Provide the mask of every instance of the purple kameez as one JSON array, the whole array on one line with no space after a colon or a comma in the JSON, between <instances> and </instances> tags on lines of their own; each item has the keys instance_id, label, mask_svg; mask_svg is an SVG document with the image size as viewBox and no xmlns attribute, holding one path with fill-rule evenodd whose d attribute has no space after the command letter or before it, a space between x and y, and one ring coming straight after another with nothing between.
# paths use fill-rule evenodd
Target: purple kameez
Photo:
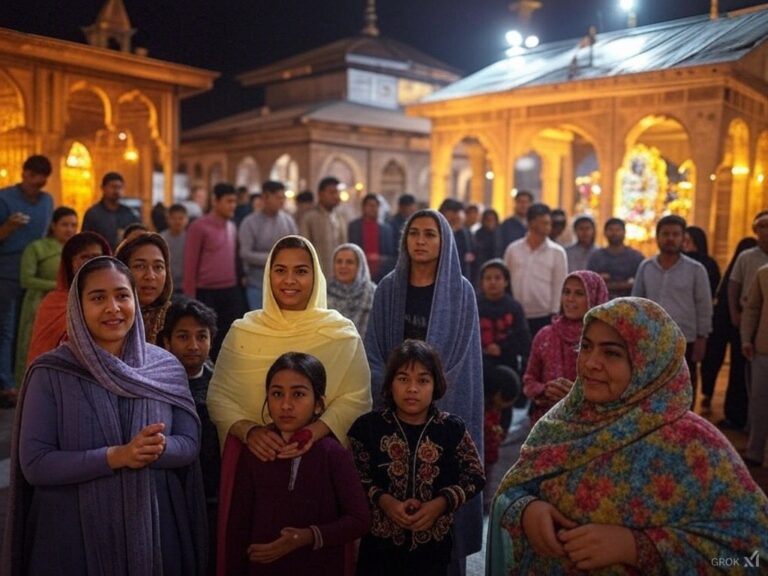
<instances>
[{"instance_id":1,"label":"purple kameez","mask_svg":"<svg viewBox=\"0 0 768 576\"><path fill-rule=\"evenodd\" d=\"M368 530L370 523L369 507L350 453L341 446L334 437L325 437L316 443L299 461L292 480L292 466L296 468L296 459L262 462L245 449L241 453L236 472L227 531L227 575L314 576L338 576L344 574L344 545L357 539ZM305 528L316 524L322 535L323 547L318 550L307 547L300 548L272 563L262 564L248 561L246 551L251 543L269 543L279 538L281 529L286 527Z\"/></svg>"}]
</instances>

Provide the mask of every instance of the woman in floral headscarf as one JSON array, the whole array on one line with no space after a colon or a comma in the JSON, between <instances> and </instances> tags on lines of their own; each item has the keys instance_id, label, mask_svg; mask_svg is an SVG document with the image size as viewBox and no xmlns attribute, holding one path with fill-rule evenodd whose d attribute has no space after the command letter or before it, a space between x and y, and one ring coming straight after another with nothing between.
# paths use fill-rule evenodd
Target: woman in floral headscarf
<instances>
[{"instance_id":1,"label":"woman in floral headscarf","mask_svg":"<svg viewBox=\"0 0 768 576\"><path fill-rule=\"evenodd\" d=\"M531 353L523 379L524 393L532 401L531 420L532 425L557 402L568 393L576 376L577 345L582 329L583 318L589 309L608 301L608 289L602 277L592 271L581 270L570 273L564 280L561 295L560 313L554 317L551 324L541 329L535 336L531 346Z\"/></svg>"},{"instance_id":2,"label":"woman in floral headscarf","mask_svg":"<svg viewBox=\"0 0 768 576\"><path fill-rule=\"evenodd\" d=\"M716 559L743 561L768 549L768 501L731 445L714 426L689 410L693 390L684 357L686 341L676 324L658 304L641 298L620 298L592 309L585 317L578 361L578 377L569 394L537 423L522 448L519 459L503 479L493 503L489 532L488 574L573 574L606 568L609 574L701 574L713 572Z\"/></svg>"}]
</instances>

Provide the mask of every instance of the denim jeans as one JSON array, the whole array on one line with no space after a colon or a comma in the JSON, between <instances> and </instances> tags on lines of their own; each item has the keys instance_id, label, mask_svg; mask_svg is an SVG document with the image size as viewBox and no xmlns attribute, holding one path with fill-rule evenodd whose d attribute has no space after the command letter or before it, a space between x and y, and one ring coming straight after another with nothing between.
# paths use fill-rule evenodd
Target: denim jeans
<instances>
[{"instance_id":1,"label":"denim jeans","mask_svg":"<svg viewBox=\"0 0 768 576\"><path fill-rule=\"evenodd\" d=\"M15 386L14 375L14 369L15 343L17 331L17 324L22 292L19 280L0 279L0 389L11 389Z\"/></svg>"}]
</instances>

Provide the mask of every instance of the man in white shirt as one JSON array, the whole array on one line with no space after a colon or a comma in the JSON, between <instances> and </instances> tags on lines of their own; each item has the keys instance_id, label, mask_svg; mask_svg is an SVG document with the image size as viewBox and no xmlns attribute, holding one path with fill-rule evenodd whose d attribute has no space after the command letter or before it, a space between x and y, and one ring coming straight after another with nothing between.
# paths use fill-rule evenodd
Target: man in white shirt
<instances>
[{"instance_id":1,"label":"man in white shirt","mask_svg":"<svg viewBox=\"0 0 768 576\"><path fill-rule=\"evenodd\" d=\"M549 239L552 224L550 208L546 204L536 203L529 207L527 214L528 229L524 237L511 243L504 252L504 261L511 274L513 295L523 306L532 336L540 329L550 323L552 315L559 311L562 286L567 274L567 257L563 247Z\"/></svg>"}]
</instances>

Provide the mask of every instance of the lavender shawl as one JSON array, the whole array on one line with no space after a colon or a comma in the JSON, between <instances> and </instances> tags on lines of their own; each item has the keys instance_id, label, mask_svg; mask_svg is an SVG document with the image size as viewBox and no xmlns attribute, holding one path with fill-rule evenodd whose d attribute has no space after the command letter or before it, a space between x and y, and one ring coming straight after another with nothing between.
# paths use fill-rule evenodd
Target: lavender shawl
<instances>
[{"instance_id":1,"label":"lavender shawl","mask_svg":"<svg viewBox=\"0 0 768 576\"><path fill-rule=\"evenodd\" d=\"M3 564L0 571L3 575L22 574L25 564L23 553L25 523L34 489L22 475L19 459L19 432L24 411L24 400L31 374L40 369L54 370L75 378L60 378L55 387L80 381L108 445L120 445L150 423L167 420L173 407L187 411L199 423L183 367L170 353L144 341L144 329L141 315L137 313L134 324L126 336L122 359L110 354L95 344L86 326L78 293L79 274L74 280L68 296L67 321L68 342L54 350L39 357L28 370L20 394L13 432L9 506L3 545ZM151 469L147 467L137 470L122 468L107 482L83 482L77 486L83 538L88 558L86 567L71 567L86 574L153 575L162 573L159 534L159 520ZM203 489L198 463L178 470L184 490L183 502L173 503L186 508L190 524L181 528L191 531L196 557L193 562L200 574L204 573L206 558L206 534ZM65 403L59 406L59 448L63 450L79 449L82 431L78 426L78 408ZM131 399L129 415L119 413L114 396ZM138 312L138 298L134 295Z\"/></svg>"},{"instance_id":2,"label":"lavender shawl","mask_svg":"<svg viewBox=\"0 0 768 576\"><path fill-rule=\"evenodd\" d=\"M483 454L483 403L482 352L475 292L468 280L463 277L452 231L446 219L436 211L430 211L439 223L441 238L441 249L426 340L440 355L446 373L448 388L445 396L437 403L441 410L459 416L465 423L480 453ZM406 241L411 219L405 224L400 253L395 269L381 280L376 289L373 306L365 339L365 347L371 371L372 396L376 406L381 406L380 393L387 360L390 351L403 342L406 301L410 272L410 258L407 251ZM454 556L463 557L480 550L482 537L482 498L473 498L456 515L456 534Z\"/></svg>"}]
</instances>

